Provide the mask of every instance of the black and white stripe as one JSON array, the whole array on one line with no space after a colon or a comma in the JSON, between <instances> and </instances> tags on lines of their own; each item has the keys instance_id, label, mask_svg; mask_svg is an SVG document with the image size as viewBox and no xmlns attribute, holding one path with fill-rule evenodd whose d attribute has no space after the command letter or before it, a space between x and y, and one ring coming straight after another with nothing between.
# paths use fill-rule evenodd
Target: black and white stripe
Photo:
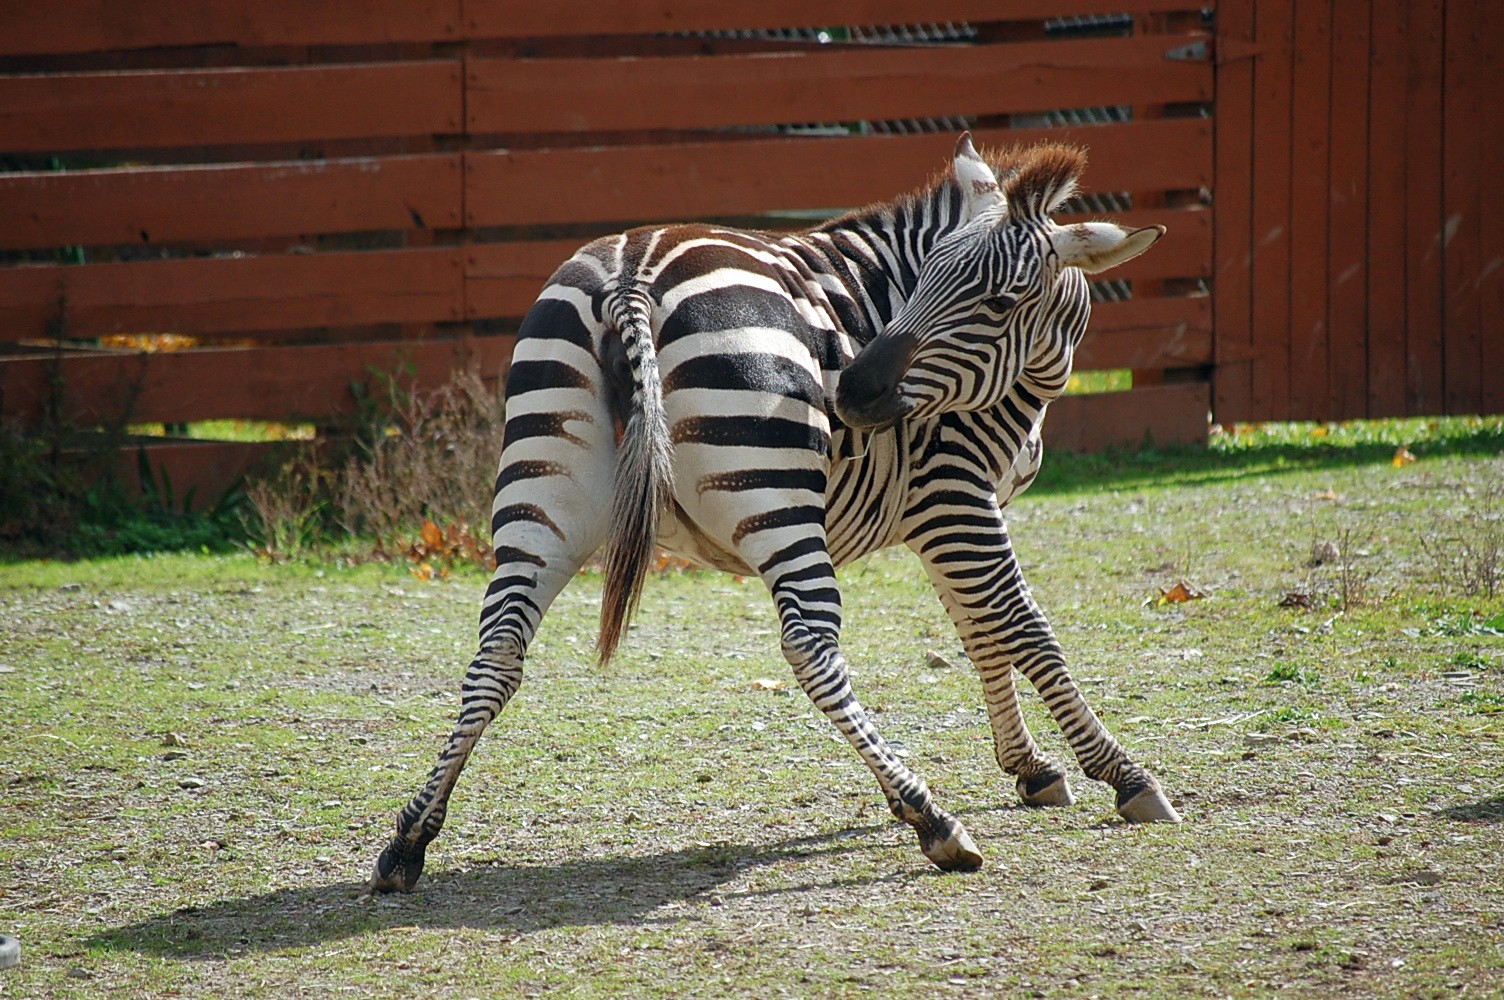
<instances>
[{"instance_id":1,"label":"black and white stripe","mask_svg":"<svg viewBox=\"0 0 1504 1000\"><path fill-rule=\"evenodd\" d=\"M376 890L411 889L421 872L425 847L442 825L448 797L475 742L517 689L527 647L552 600L594 550L607 546L599 655L610 657L639 596L654 544L704 565L762 578L773 598L785 653L801 686L871 767L895 815L916 828L924 854L945 870L977 868L982 858L959 822L936 806L926 786L889 748L852 692L839 640L843 609L834 569L871 551L903 542L917 553L982 677L999 761L1028 803L1057 804L1072 800L1062 767L1039 753L1017 709L1014 669L1038 688L1088 776L1113 784L1122 814L1131 820L1178 819L1150 774L1129 759L1085 703L1014 558L1000 509L1032 481L1042 456L1039 427L1049 402L1063 391L1090 306L1082 270L1100 271L1147 249L1160 230L1128 231L1106 223L1058 227L1048 213L1071 192L1085 160L1077 150L1049 145L982 158L963 135L949 174L916 193L793 235L690 225L634 230L585 245L554 274L519 331L507 389L507 419L492 519L498 566L482 605L479 651L467 674L459 722L429 781L402 811L371 883Z\"/></svg>"}]
</instances>

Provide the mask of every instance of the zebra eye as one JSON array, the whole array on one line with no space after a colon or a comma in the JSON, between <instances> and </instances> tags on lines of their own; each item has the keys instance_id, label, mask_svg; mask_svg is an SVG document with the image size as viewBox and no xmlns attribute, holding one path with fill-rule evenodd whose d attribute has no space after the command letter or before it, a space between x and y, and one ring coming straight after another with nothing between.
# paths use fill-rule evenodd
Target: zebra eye
<instances>
[{"instance_id":1,"label":"zebra eye","mask_svg":"<svg viewBox=\"0 0 1504 1000\"><path fill-rule=\"evenodd\" d=\"M982 299L982 305L992 311L1002 313L1013 307L1017 301L1017 296L1007 293L1001 293Z\"/></svg>"}]
</instances>

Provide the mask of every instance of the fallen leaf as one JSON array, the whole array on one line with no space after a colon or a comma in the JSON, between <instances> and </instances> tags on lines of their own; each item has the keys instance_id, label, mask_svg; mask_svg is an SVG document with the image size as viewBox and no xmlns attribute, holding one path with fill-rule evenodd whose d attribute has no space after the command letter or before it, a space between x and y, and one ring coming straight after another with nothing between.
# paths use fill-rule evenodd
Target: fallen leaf
<instances>
[{"instance_id":1,"label":"fallen leaf","mask_svg":"<svg viewBox=\"0 0 1504 1000\"><path fill-rule=\"evenodd\" d=\"M1416 457L1405 447L1401 446L1396 450L1392 459L1392 466L1396 468L1400 468L1413 463L1417 461Z\"/></svg>"},{"instance_id":2,"label":"fallen leaf","mask_svg":"<svg viewBox=\"0 0 1504 1000\"><path fill-rule=\"evenodd\" d=\"M420 531L423 543L430 549L439 549L443 544L444 538L443 533L432 520L425 519Z\"/></svg>"},{"instance_id":3,"label":"fallen leaf","mask_svg":"<svg viewBox=\"0 0 1504 1000\"><path fill-rule=\"evenodd\" d=\"M1329 488L1325 490L1314 494L1311 499L1329 501L1338 501L1342 498L1333 490Z\"/></svg>"},{"instance_id":4,"label":"fallen leaf","mask_svg":"<svg viewBox=\"0 0 1504 1000\"><path fill-rule=\"evenodd\" d=\"M783 690L788 686L785 681L766 678L756 678L751 683L751 689L773 691Z\"/></svg>"},{"instance_id":5,"label":"fallen leaf","mask_svg":"<svg viewBox=\"0 0 1504 1000\"><path fill-rule=\"evenodd\" d=\"M1161 589L1158 600L1159 604L1180 603L1202 599L1205 595L1186 586L1183 581L1178 581L1168 590Z\"/></svg>"},{"instance_id":6,"label":"fallen leaf","mask_svg":"<svg viewBox=\"0 0 1504 1000\"><path fill-rule=\"evenodd\" d=\"M1290 591L1285 594L1279 602L1279 606L1286 607L1308 609L1313 606L1313 597L1308 593L1297 591Z\"/></svg>"}]
</instances>

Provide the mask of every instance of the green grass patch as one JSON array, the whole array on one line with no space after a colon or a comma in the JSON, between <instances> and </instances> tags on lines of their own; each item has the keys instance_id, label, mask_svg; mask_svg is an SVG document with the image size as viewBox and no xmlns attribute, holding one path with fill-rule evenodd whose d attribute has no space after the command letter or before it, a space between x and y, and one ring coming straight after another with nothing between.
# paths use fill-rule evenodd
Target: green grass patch
<instances>
[{"instance_id":1,"label":"green grass patch","mask_svg":"<svg viewBox=\"0 0 1504 1000\"><path fill-rule=\"evenodd\" d=\"M1112 791L1081 776L1039 697L1023 685L1022 710L1044 751L1066 762L1077 805L1026 810L995 763L978 682L914 557L884 552L842 570L846 649L856 690L880 728L975 837L987 864L974 876L944 876L924 862L911 831L893 821L867 769L791 681L762 585L708 572L670 572L652 580L618 659L603 669L592 658L601 578L582 572L551 609L532 647L521 692L478 745L415 895L363 900L362 887L396 812L427 775L456 714L485 574L458 564L449 579L418 580L403 566L308 558L270 565L243 551L8 562L0 575L0 932L22 938L23 964L0 973L0 989L13 996L844 996L934 993L961 996L1486 996L1504 976L1504 905L1497 890L1504 847L1504 714L1494 681L1504 639L1491 633L1504 599L1468 594L1435 570L1422 542L1440 516L1477 514L1504 462L1473 438L1440 436L1399 467L1361 442L1269 469L1270 453L1121 456L1023 498L1008 512L1017 552L1089 701L1131 754L1159 775L1186 824L1133 829L1116 821ZM1347 530L1370 541L1350 558L1373 574L1368 601L1340 611L1332 603L1341 566L1313 559L1313 544ZM1178 581L1202 596L1180 604L1155 600Z\"/></svg>"}]
</instances>

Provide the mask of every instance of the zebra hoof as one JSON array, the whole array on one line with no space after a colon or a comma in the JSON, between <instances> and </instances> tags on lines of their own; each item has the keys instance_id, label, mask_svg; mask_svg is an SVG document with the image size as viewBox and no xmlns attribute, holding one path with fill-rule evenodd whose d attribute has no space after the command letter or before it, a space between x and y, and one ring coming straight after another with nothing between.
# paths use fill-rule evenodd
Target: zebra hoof
<instances>
[{"instance_id":1,"label":"zebra hoof","mask_svg":"<svg viewBox=\"0 0 1504 1000\"><path fill-rule=\"evenodd\" d=\"M415 888L423 869L425 858L425 846L409 842L400 838L394 838L382 852L378 859L368 887L372 893L410 892Z\"/></svg>"},{"instance_id":2,"label":"zebra hoof","mask_svg":"<svg viewBox=\"0 0 1504 1000\"><path fill-rule=\"evenodd\" d=\"M1152 785L1135 794L1125 801L1120 801L1117 806L1117 813L1130 823L1168 822L1177 824L1182 822L1181 817L1157 786Z\"/></svg>"},{"instance_id":3,"label":"zebra hoof","mask_svg":"<svg viewBox=\"0 0 1504 1000\"><path fill-rule=\"evenodd\" d=\"M1019 797L1024 804L1031 807L1068 806L1076 802L1065 775L1054 776L1046 774L1030 778L1019 778L1016 787Z\"/></svg>"},{"instance_id":4,"label":"zebra hoof","mask_svg":"<svg viewBox=\"0 0 1504 1000\"><path fill-rule=\"evenodd\" d=\"M978 870L983 865L983 857L969 834L959 822L955 822L949 836L943 839L936 838L926 842L921 836L921 847L926 857L942 871L951 872L966 872Z\"/></svg>"}]
</instances>

